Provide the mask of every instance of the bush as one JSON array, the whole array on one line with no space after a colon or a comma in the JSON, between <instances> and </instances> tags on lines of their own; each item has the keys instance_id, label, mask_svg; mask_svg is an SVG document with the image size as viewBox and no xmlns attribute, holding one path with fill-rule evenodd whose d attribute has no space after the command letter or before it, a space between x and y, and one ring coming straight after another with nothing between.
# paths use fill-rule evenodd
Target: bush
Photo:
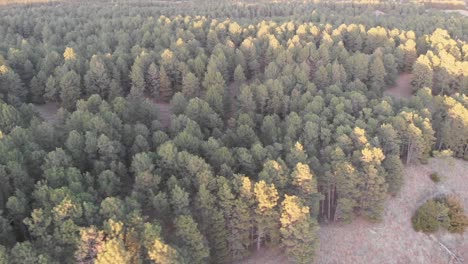
<instances>
[{"instance_id":1,"label":"bush","mask_svg":"<svg viewBox=\"0 0 468 264\"><path fill-rule=\"evenodd\" d=\"M433 182L436 183L440 182L441 179L437 172L434 172L430 174L430 177Z\"/></svg>"},{"instance_id":2,"label":"bush","mask_svg":"<svg viewBox=\"0 0 468 264\"><path fill-rule=\"evenodd\" d=\"M449 218L448 214L449 210L447 206L444 203L433 200L429 200L420 207L418 208L416 212L412 218L413 228L417 231L421 231L431 233L438 231L440 227L447 227L449 224Z\"/></svg>"},{"instance_id":3,"label":"bush","mask_svg":"<svg viewBox=\"0 0 468 264\"><path fill-rule=\"evenodd\" d=\"M421 231L429 233L436 232L441 227L445 228L452 233L463 233L468 225L468 217L464 212L463 205L459 198L453 195L449 195L430 200L428 201L418 208L412 219L413 227L416 231Z\"/></svg>"},{"instance_id":4,"label":"bush","mask_svg":"<svg viewBox=\"0 0 468 264\"><path fill-rule=\"evenodd\" d=\"M450 223L448 227L448 231L454 233L463 233L468 225L468 216L466 215L465 215L463 206L459 198L455 196L451 195L452 196L448 196L444 199L446 204L449 209L448 215L450 219Z\"/></svg>"}]
</instances>

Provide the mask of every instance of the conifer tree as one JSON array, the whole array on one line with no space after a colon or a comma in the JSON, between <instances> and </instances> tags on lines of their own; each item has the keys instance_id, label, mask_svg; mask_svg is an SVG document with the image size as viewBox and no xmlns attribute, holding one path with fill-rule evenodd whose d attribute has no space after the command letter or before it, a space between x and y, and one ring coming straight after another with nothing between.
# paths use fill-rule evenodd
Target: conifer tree
<instances>
[{"instance_id":1,"label":"conifer tree","mask_svg":"<svg viewBox=\"0 0 468 264\"><path fill-rule=\"evenodd\" d=\"M310 217L309 207L302 205L298 197L286 195L281 205L281 219L280 217L281 226L280 230L281 236L281 243L284 247L286 253L290 259L294 261L294 263L310 263L313 259L316 249L318 245L318 241L316 233L318 229L318 223Z\"/></svg>"},{"instance_id":2,"label":"conifer tree","mask_svg":"<svg viewBox=\"0 0 468 264\"><path fill-rule=\"evenodd\" d=\"M278 200L279 198L277 190L273 184L268 184L262 180L255 184L254 191L257 205L255 209L256 239L256 247L259 251L263 243L264 244L277 244L279 241L278 224L279 214L277 210Z\"/></svg>"},{"instance_id":3,"label":"conifer tree","mask_svg":"<svg viewBox=\"0 0 468 264\"><path fill-rule=\"evenodd\" d=\"M386 73L384 65L380 56L378 56L374 58L369 67L370 68L369 70L370 90L373 91L375 96L378 96L384 91L385 87L385 81Z\"/></svg>"},{"instance_id":4,"label":"conifer tree","mask_svg":"<svg viewBox=\"0 0 468 264\"><path fill-rule=\"evenodd\" d=\"M172 86L171 81L168 75L167 74L164 66L160 66L159 77L159 85L160 83L159 90L159 94L162 101L168 102L172 96L173 94Z\"/></svg>"},{"instance_id":5,"label":"conifer tree","mask_svg":"<svg viewBox=\"0 0 468 264\"><path fill-rule=\"evenodd\" d=\"M74 108L77 101L81 95L81 77L73 70L66 73L60 80L60 98L64 107L70 110Z\"/></svg>"},{"instance_id":6,"label":"conifer tree","mask_svg":"<svg viewBox=\"0 0 468 264\"><path fill-rule=\"evenodd\" d=\"M159 99L160 82L159 79L160 77L158 69L155 63L151 63L147 71L146 76L146 83L147 91L153 98L158 99Z\"/></svg>"},{"instance_id":7,"label":"conifer tree","mask_svg":"<svg viewBox=\"0 0 468 264\"><path fill-rule=\"evenodd\" d=\"M417 90L425 87L432 88L433 78L433 72L432 68L431 63L427 57L423 55L422 54L416 61L413 68L413 79L411 83L413 87L413 91L416 92Z\"/></svg>"},{"instance_id":8,"label":"conifer tree","mask_svg":"<svg viewBox=\"0 0 468 264\"><path fill-rule=\"evenodd\" d=\"M182 92L186 98L190 99L191 98L199 96L200 92L200 84L198 78L193 73L189 72L183 77Z\"/></svg>"},{"instance_id":9,"label":"conifer tree","mask_svg":"<svg viewBox=\"0 0 468 264\"><path fill-rule=\"evenodd\" d=\"M208 259L209 255L209 250L206 239L204 237L200 232L196 223L191 216L185 215L180 215L175 220L175 226L176 230L175 235L177 239L177 243L180 248L180 252L185 261L189 263L200 264L206 263Z\"/></svg>"}]
</instances>

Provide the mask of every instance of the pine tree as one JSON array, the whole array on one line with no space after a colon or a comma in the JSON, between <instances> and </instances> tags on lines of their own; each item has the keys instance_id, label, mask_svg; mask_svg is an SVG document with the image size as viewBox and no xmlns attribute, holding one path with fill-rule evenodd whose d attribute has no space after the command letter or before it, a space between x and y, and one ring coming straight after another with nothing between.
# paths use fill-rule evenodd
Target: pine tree
<instances>
[{"instance_id":1,"label":"pine tree","mask_svg":"<svg viewBox=\"0 0 468 264\"><path fill-rule=\"evenodd\" d=\"M200 84L198 78L193 73L189 72L183 77L182 92L186 98L190 99L191 98L196 97L200 95Z\"/></svg>"},{"instance_id":2,"label":"pine tree","mask_svg":"<svg viewBox=\"0 0 468 264\"><path fill-rule=\"evenodd\" d=\"M132 89L134 89L136 94L143 95L145 88L146 85L145 80L144 56L143 54L142 54L135 59L134 63L131 68L130 78L131 78L132 85Z\"/></svg>"},{"instance_id":3,"label":"pine tree","mask_svg":"<svg viewBox=\"0 0 468 264\"><path fill-rule=\"evenodd\" d=\"M297 163L305 163L307 159L307 155L305 152L302 144L298 142L296 142L293 147L292 146L289 152L286 156L286 161L288 166L291 168L295 167Z\"/></svg>"},{"instance_id":4,"label":"pine tree","mask_svg":"<svg viewBox=\"0 0 468 264\"><path fill-rule=\"evenodd\" d=\"M57 81L53 76L49 76L49 77L46 82L45 92L44 97L46 100L46 101L53 102L57 102L59 99L59 89L60 91L59 85Z\"/></svg>"},{"instance_id":5,"label":"pine tree","mask_svg":"<svg viewBox=\"0 0 468 264\"><path fill-rule=\"evenodd\" d=\"M196 223L191 216L185 215L180 215L175 220L175 226L176 230L175 235L177 239L177 243L181 249L180 252L184 259L187 263L202 264L207 262L209 255L209 249L207 245L207 241L200 232L198 228Z\"/></svg>"},{"instance_id":6,"label":"pine tree","mask_svg":"<svg viewBox=\"0 0 468 264\"><path fill-rule=\"evenodd\" d=\"M373 220L381 220L383 209L383 203L385 199L388 186L385 180L385 176L383 168L380 166L385 157L380 148L367 148L367 147L361 150L361 162L363 178L360 188L362 192L359 205L364 212L366 216Z\"/></svg>"},{"instance_id":7,"label":"pine tree","mask_svg":"<svg viewBox=\"0 0 468 264\"><path fill-rule=\"evenodd\" d=\"M370 65L369 73L370 87L370 91L374 91L374 96L378 96L381 95L385 88L385 81L386 73L384 65L381 58L378 56L373 59L373 60Z\"/></svg>"},{"instance_id":8,"label":"pine tree","mask_svg":"<svg viewBox=\"0 0 468 264\"><path fill-rule=\"evenodd\" d=\"M159 76L159 81L160 85L159 90L159 94L162 101L168 102L172 96L173 94L172 85L169 77L167 74L164 66L162 66L160 67Z\"/></svg>"},{"instance_id":9,"label":"pine tree","mask_svg":"<svg viewBox=\"0 0 468 264\"><path fill-rule=\"evenodd\" d=\"M277 161L273 160L269 160L264 163L262 171L259 173L258 178L261 180L265 181L266 183L273 184L282 190L282 189L286 187L289 181L289 177L287 167L281 159Z\"/></svg>"},{"instance_id":10,"label":"pine tree","mask_svg":"<svg viewBox=\"0 0 468 264\"><path fill-rule=\"evenodd\" d=\"M432 88L433 78L433 72L432 68L431 63L427 57L423 55L421 55L416 61L416 62L413 68L413 78L411 83L413 87L413 91L416 92L417 90L425 87Z\"/></svg>"},{"instance_id":11,"label":"pine tree","mask_svg":"<svg viewBox=\"0 0 468 264\"><path fill-rule=\"evenodd\" d=\"M255 213L256 235L256 246L257 250L260 250L262 244L277 244L279 241L278 224L279 214L277 210L278 200L279 198L277 190L273 184L268 184L262 180L255 184L254 191L257 205L255 209Z\"/></svg>"},{"instance_id":12,"label":"pine tree","mask_svg":"<svg viewBox=\"0 0 468 264\"><path fill-rule=\"evenodd\" d=\"M403 183L403 165L400 159L399 155L387 155L382 164L386 171L386 174L385 181L388 185L388 192L393 195L396 195L399 191L400 190Z\"/></svg>"},{"instance_id":13,"label":"pine tree","mask_svg":"<svg viewBox=\"0 0 468 264\"><path fill-rule=\"evenodd\" d=\"M317 193L317 180L311 171L308 165L301 163L297 163L292 174L292 185L296 188L298 197L302 199L305 205L309 206L311 208L315 208L315 205L313 205L314 197Z\"/></svg>"},{"instance_id":14,"label":"pine tree","mask_svg":"<svg viewBox=\"0 0 468 264\"><path fill-rule=\"evenodd\" d=\"M189 205L189 196L187 192L186 192L181 188L177 185L175 185L172 190L171 193L171 200L170 200L173 211L176 216L183 215L188 215L190 214Z\"/></svg>"},{"instance_id":15,"label":"pine tree","mask_svg":"<svg viewBox=\"0 0 468 264\"><path fill-rule=\"evenodd\" d=\"M98 230L94 227L84 228L79 231L81 236L80 241L78 245L78 249L75 252L75 259L77 263L84 264L93 263L96 259L98 255L103 249L104 240L104 236L102 232Z\"/></svg>"},{"instance_id":16,"label":"pine tree","mask_svg":"<svg viewBox=\"0 0 468 264\"><path fill-rule=\"evenodd\" d=\"M75 104L81 95L81 84L80 76L73 70L68 72L61 78L60 83L60 98L64 107L70 110L75 108Z\"/></svg>"},{"instance_id":17,"label":"pine tree","mask_svg":"<svg viewBox=\"0 0 468 264\"><path fill-rule=\"evenodd\" d=\"M203 86L206 90L205 98L208 103L217 113L222 115L224 111L224 104L225 82L220 72L212 67L208 69L203 82Z\"/></svg>"},{"instance_id":18,"label":"pine tree","mask_svg":"<svg viewBox=\"0 0 468 264\"><path fill-rule=\"evenodd\" d=\"M159 95L160 85L159 79L160 77L158 69L155 63L151 63L147 71L146 76L146 84L147 90L156 100L159 99Z\"/></svg>"},{"instance_id":19,"label":"pine tree","mask_svg":"<svg viewBox=\"0 0 468 264\"><path fill-rule=\"evenodd\" d=\"M148 256L151 261L156 264L175 263L180 263L180 261L177 250L165 243L159 239L155 239L151 245L147 246Z\"/></svg>"},{"instance_id":20,"label":"pine tree","mask_svg":"<svg viewBox=\"0 0 468 264\"><path fill-rule=\"evenodd\" d=\"M234 72L234 81L238 83L241 83L245 81L246 79L244 72L244 70L242 66L241 65L237 65Z\"/></svg>"},{"instance_id":21,"label":"pine tree","mask_svg":"<svg viewBox=\"0 0 468 264\"><path fill-rule=\"evenodd\" d=\"M281 219L280 217L281 226L280 230L281 236L281 243L284 247L287 255L295 263L311 263L315 254L315 251L318 245L318 241L316 233L318 229L318 223L310 217L309 207L302 205L298 197L294 196L285 195L285 198L281 205Z\"/></svg>"},{"instance_id":22,"label":"pine tree","mask_svg":"<svg viewBox=\"0 0 468 264\"><path fill-rule=\"evenodd\" d=\"M97 255L96 264L123 264L130 263L130 254L126 249L124 243L120 238L114 238L107 241L103 243L102 250Z\"/></svg>"},{"instance_id":23,"label":"pine tree","mask_svg":"<svg viewBox=\"0 0 468 264\"><path fill-rule=\"evenodd\" d=\"M111 79L110 75L107 70L103 60L98 56L94 55L91 59L90 63L90 67L84 78L86 93L89 96L93 94L99 94L103 98L107 98L109 91L110 87Z\"/></svg>"}]
</instances>

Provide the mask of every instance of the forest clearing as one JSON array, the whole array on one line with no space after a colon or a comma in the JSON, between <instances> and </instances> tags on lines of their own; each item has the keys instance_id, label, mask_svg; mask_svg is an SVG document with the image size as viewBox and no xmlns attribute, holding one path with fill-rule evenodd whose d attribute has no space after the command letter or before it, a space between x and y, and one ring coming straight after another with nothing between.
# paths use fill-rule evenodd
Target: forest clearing
<instances>
[{"instance_id":1,"label":"forest clearing","mask_svg":"<svg viewBox=\"0 0 468 264\"><path fill-rule=\"evenodd\" d=\"M412 90L413 88L411 84L412 78L412 74L408 73L401 73L396 80L396 84L393 86L387 89L384 93L395 97L396 98L407 98L411 96L413 91Z\"/></svg>"}]
</instances>

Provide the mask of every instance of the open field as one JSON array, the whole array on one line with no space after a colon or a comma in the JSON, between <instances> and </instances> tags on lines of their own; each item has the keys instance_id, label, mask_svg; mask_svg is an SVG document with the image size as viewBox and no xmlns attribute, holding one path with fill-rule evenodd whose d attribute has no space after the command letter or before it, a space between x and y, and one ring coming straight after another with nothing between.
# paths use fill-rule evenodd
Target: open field
<instances>
[{"instance_id":1,"label":"open field","mask_svg":"<svg viewBox=\"0 0 468 264\"><path fill-rule=\"evenodd\" d=\"M432 236L414 231L411 224L411 217L418 206L428 199L436 195L453 193L459 195L464 202L465 210L468 210L468 161L449 159L431 159L427 165L415 165L405 168L406 174L405 183L399 195L388 200L383 221L379 223L371 223L363 219L357 219L350 224L332 224L322 226L319 232L320 247L317 253L316 263L325 264L357 264L361 263L378 264L383 263L387 264L426 263L436 264L449 263L468 263L468 231L463 235L452 234L445 232L440 232ZM248 264L267 263L274 264L287 263L284 258L277 252L270 250L270 252L261 252L254 254L252 258L242 263ZM437 185L430 180L429 174L436 171L444 178ZM458 261L451 256L439 243L440 242L458 257Z\"/></svg>"}]
</instances>

